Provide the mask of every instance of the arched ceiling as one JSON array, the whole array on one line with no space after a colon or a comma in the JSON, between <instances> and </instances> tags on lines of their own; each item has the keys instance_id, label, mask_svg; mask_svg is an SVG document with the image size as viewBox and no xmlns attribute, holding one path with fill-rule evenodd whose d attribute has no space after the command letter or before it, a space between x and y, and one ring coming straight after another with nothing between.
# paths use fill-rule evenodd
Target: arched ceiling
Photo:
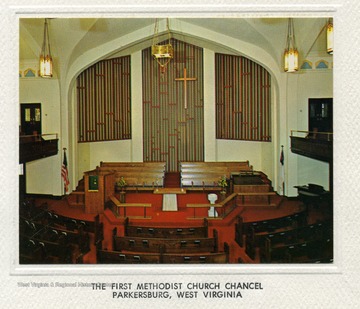
<instances>
[{"instance_id":1,"label":"arched ceiling","mask_svg":"<svg viewBox=\"0 0 360 309\"><path fill-rule=\"evenodd\" d=\"M88 50L99 47L120 38L125 38L136 31L142 31L142 40L137 41L131 46L126 46L126 50L114 50L112 54L107 54L107 57L133 52L150 46L154 32L154 18L56 18L49 20L51 49L54 58L60 60L62 68L80 57ZM216 52L224 52L224 46L220 46L215 40L209 40L199 37L193 37L190 31L182 32L182 28L191 29L191 26L213 32L220 36L226 36L259 47L268 53L281 66L281 56L285 47L288 18L182 18L180 19L170 19L170 30L172 30L172 25L176 25L176 30L172 35L177 38L202 47L208 48ZM325 34L322 30L326 22L326 18L296 18L294 23L297 46L301 57L306 57L309 53L321 55L325 53L326 49ZM40 53L43 37L44 18L21 18L20 23L20 38L19 42L20 52L20 61L36 61Z\"/></svg>"}]
</instances>

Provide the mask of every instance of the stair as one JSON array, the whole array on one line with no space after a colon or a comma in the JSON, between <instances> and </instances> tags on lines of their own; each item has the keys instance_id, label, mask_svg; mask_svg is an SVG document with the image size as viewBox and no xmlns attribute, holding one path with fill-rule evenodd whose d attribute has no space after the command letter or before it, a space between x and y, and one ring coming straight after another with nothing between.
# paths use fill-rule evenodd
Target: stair
<instances>
[{"instance_id":1,"label":"stair","mask_svg":"<svg viewBox=\"0 0 360 309\"><path fill-rule=\"evenodd\" d=\"M85 206L85 194L84 179L80 179L82 180L79 180L76 190L71 193L67 196L67 201L69 206L73 208L84 208Z\"/></svg>"}]
</instances>

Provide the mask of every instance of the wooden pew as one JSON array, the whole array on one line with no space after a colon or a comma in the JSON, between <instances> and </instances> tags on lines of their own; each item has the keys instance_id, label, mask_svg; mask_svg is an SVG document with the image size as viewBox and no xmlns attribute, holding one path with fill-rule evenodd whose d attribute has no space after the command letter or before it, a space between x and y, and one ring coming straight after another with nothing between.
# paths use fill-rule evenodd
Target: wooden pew
<instances>
[{"instance_id":1,"label":"wooden pew","mask_svg":"<svg viewBox=\"0 0 360 309\"><path fill-rule=\"evenodd\" d=\"M158 264L162 262L161 257L162 259L161 253L125 253L120 251L103 249L101 242L96 245L96 255L98 264Z\"/></svg>"},{"instance_id":2,"label":"wooden pew","mask_svg":"<svg viewBox=\"0 0 360 309\"><path fill-rule=\"evenodd\" d=\"M307 224L307 214L306 210L303 210L294 214L266 220L255 221L249 222L244 222L243 218L240 216L237 217L237 222L235 225L235 240L242 248L244 244L244 236L248 237L252 237L251 227L255 233L266 232L273 232L278 229L282 229L289 226L303 226Z\"/></svg>"},{"instance_id":3,"label":"wooden pew","mask_svg":"<svg viewBox=\"0 0 360 309\"><path fill-rule=\"evenodd\" d=\"M98 242L98 241L103 239L103 233L104 227L102 222L100 222L100 215L95 216L93 221L78 219L66 216L60 215L52 211L44 210L46 209L41 209L36 212L36 215L29 218L33 221L40 222L44 224L49 224L53 226L57 225L71 231L76 231L81 227L84 232L94 233L95 237L94 239L94 243Z\"/></svg>"},{"instance_id":4,"label":"wooden pew","mask_svg":"<svg viewBox=\"0 0 360 309\"><path fill-rule=\"evenodd\" d=\"M160 248L160 253L146 253L142 252L132 253L127 252L103 250L100 245L97 248L97 263L102 264L175 264L202 264L225 263L229 263L229 247L227 243L224 243L224 252L208 253L210 252L198 253L163 253L164 249Z\"/></svg>"},{"instance_id":5,"label":"wooden pew","mask_svg":"<svg viewBox=\"0 0 360 309\"><path fill-rule=\"evenodd\" d=\"M271 233L265 236L264 243L260 247L260 259L267 261L271 261L271 251L277 248L281 248L285 246L294 244L311 243L319 241L328 240L333 238L333 227L332 222L321 222L313 224L299 227L292 230L276 233ZM294 256L296 255L290 251L299 251L299 246L295 246L294 248L290 246L288 253ZM316 254L314 259L321 258L321 254ZM311 247L306 245L306 249Z\"/></svg>"},{"instance_id":6,"label":"wooden pew","mask_svg":"<svg viewBox=\"0 0 360 309\"><path fill-rule=\"evenodd\" d=\"M83 227L84 231L94 233L95 231L95 220L93 221L84 220L66 216L60 215L54 212L48 211L47 214L50 221L50 222L65 226L70 230L75 230L79 228L79 225Z\"/></svg>"},{"instance_id":7,"label":"wooden pew","mask_svg":"<svg viewBox=\"0 0 360 309\"><path fill-rule=\"evenodd\" d=\"M134 237L141 237L164 238L188 238L201 237L205 238L208 237L208 220L204 217L204 225L196 227L160 227L146 226L130 225L128 216L124 222L125 236Z\"/></svg>"},{"instance_id":8,"label":"wooden pew","mask_svg":"<svg viewBox=\"0 0 360 309\"><path fill-rule=\"evenodd\" d=\"M216 230L213 231L214 235L212 238L204 238L204 237L180 239L178 238L171 238L133 237L125 236L123 237L117 236L117 228L114 228L113 233L113 250L118 251L145 252L159 252L163 250L164 253L186 253L209 252L218 252L218 234Z\"/></svg>"},{"instance_id":9,"label":"wooden pew","mask_svg":"<svg viewBox=\"0 0 360 309\"><path fill-rule=\"evenodd\" d=\"M40 206L35 206L35 202L32 200L28 199L24 201L20 204L20 206L19 213L22 217L30 219L34 219L36 218L38 220L42 219L46 217L46 212L48 207L48 203L45 203Z\"/></svg>"},{"instance_id":10,"label":"wooden pew","mask_svg":"<svg viewBox=\"0 0 360 309\"><path fill-rule=\"evenodd\" d=\"M90 241L89 234L83 231L83 227L81 225L78 230L74 231L52 226L51 224L47 225L23 218L20 217L19 228L20 226L20 234L31 236L37 235L41 236L42 239L46 240L44 237L47 237L47 240L55 239L60 235L64 236L68 244L69 243L78 246L80 252L84 254L90 251Z\"/></svg>"},{"instance_id":11,"label":"wooden pew","mask_svg":"<svg viewBox=\"0 0 360 309\"><path fill-rule=\"evenodd\" d=\"M69 244L66 244L65 240L62 238L57 242L49 241L41 239L38 239L34 237L28 237L24 235L20 235L20 252L27 254L31 256L31 250L35 249L39 247L41 248L43 260L39 261L39 263L50 261L54 263L67 264L72 263L72 250Z\"/></svg>"},{"instance_id":12,"label":"wooden pew","mask_svg":"<svg viewBox=\"0 0 360 309\"><path fill-rule=\"evenodd\" d=\"M250 166L248 161L240 161L238 162L180 162L181 185L186 188L194 190L205 189L217 190L221 189L217 183L220 178L225 176L228 179L230 179L233 172L250 171L252 170L252 166Z\"/></svg>"},{"instance_id":13,"label":"wooden pew","mask_svg":"<svg viewBox=\"0 0 360 309\"><path fill-rule=\"evenodd\" d=\"M57 214L53 212L47 212L48 219L50 224L62 226L69 230L73 231L82 228L86 232L94 233L95 237L94 236L94 241L95 245L100 239L101 241L104 237L104 227L102 221L101 223L99 214L94 217L94 221L84 220L78 219Z\"/></svg>"},{"instance_id":14,"label":"wooden pew","mask_svg":"<svg viewBox=\"0 0 360 309\"><path fill-rule=\"evenodd\" d=\"M273 232L261 231L263 232L256 232L252 226L250 229L250 234L247 235L246 240L245 253L246 251L247 255L253 259L255 258L255 248L259 248L262 253L265 247L265 243L266 239L270 240L272 244L285 244L299 242L304 241L317 240L331 237L333 229L332 228L332 224L329 222L320 222L314 224L306 225L302 226L292 225L285 227ZM264 258L261 255L260 258Z\"/></svg>"},{"instance_id":15,"label":"wooden pew","mask_svg":"<svg viewBox=\"0 0 360 309\"><path fill-rule=\"evenodd\" d=\"M262 262L269 263L307 263L313 261L324 259L332 259L333 255L333 238L326 238L318 240L300 241L289 244L279 243L281 244L275 244L267 237L265 244L265 248L263 254L264 258Z\"/></svg>"},{"instance_id":16,"label":"wooden pew","mask_svg":"<svg viewBox=\"0 0 360 309\"><path fill-rule=\"evenodd\" d=\"M166 162L101 162L99 167L97 167L97 170L103 172L115 172L115 182L119 181L122 176L127 184L125 188L127 190L148 190L149 188L153 189L157 187L163 187L165 174Z\"/></svg>"},{"instance_id":17,"label":"wooden pew","mask_svg":"<svg viewBox=\"0 0 360 309\"><path fill-rule=\"evenodd\" d=\"M195 253L191 254L187 253L173 254L166 254L166 253L162 255L162 263L173 264L214 264L214 263L218 264L222 264L229 263L229 246L225 241L224 246L224 252L209 253L205 252L206 253Z\"/></svg>"}]
</instances>

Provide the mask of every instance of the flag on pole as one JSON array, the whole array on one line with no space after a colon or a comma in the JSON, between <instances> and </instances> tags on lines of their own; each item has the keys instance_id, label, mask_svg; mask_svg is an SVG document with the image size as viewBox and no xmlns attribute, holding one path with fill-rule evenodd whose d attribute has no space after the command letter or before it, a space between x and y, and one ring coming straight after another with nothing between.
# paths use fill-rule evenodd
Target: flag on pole
<instances>
[{"instance_id":1,"label":"flag on pole","mask_svg":"<svg viewBox=\"0 0 360 309\"><path fill-rule=\"evenodd\" d=\"M283 145L282 148L280 156L280 162L283 167L284 164L284 158Z\"/></svg>"},{"instance_id":2,"label":"flag on pole","mask_svg":"<svg viewBox=\"0 0 360 309\"><path fill-rule=\"evenodd\" d=\"M282 147L280 155L280 162L281 166L280 177L280 190L282 195L285 195L285 178L284 161L284 157L283 146L280 147Z\"/></svg>"},{"instance_id":3,"label":"flag on pole","mask_svg":"<svg viewBox=\"0 0 360 309\"><path fill-rule=\"evenodd\" d=\"M70 183L68 177L67 161L66 152L64 148L64 154L63 163L61 169L61 175L64 182L64 193L68 192L68 187Z\"/></svg>"}]
</instances>

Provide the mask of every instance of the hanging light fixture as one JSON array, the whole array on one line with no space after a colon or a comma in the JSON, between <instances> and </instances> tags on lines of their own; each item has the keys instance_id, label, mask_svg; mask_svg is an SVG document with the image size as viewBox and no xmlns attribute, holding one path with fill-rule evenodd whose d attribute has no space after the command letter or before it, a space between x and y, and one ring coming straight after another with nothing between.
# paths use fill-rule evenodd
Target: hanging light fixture
<instances>
[{"instance_id":1,"label":"hanging light fixture","mask_svg":"<svg viewBox=\"0 0 360 309\"><path fill-rule=\"evenodd\" d=\"M333 28L333 22L331 18L330 17L327 23L326 30L327 28L327 53L332 54L333 54L334 35Z\"/></svg>"},{"instance_id":2,"label":"hanging light fixture","mask_svg":"<svg viewBox=\"0 0 360 309\"><path fill-rule=\"evenodd\" d=\"M40 76L44 78L50 78L53 76L52 71L53 62L51 54L49 37L48 22L45 18L43 43L40 56Z\"/></svg>"},{"instance_id":3,"label":"hanging light fixture","mask_svg":"<svg viewBox=\"0 0 360 309\"><path fill-rule=\"evenodd\" d=\"M298 53L295 42L295 37L293 19L289 18L288 22L288 26L287 41L285 50L284 55L284 68L285 72L293 72L298 71Z\"/></svg>"},{"instance_id":4,"label":"hanging light fixture","mask_svg":"<svg viewBox=\"0 0 360 309\"><path fill-rule=\"evenodd\" d=\"M158 31L159 23L157 19L156 18L155 25L154 34L152 47L151 49L152 55L156 60L161 67L164 68L170 61L173 57L173 48L170 41L171 37L169 26L169 20L167 17L166 22L167 32L168 36L168 40L167 44L159 44L159 38Z\"/></svg>"}]
</instances>

